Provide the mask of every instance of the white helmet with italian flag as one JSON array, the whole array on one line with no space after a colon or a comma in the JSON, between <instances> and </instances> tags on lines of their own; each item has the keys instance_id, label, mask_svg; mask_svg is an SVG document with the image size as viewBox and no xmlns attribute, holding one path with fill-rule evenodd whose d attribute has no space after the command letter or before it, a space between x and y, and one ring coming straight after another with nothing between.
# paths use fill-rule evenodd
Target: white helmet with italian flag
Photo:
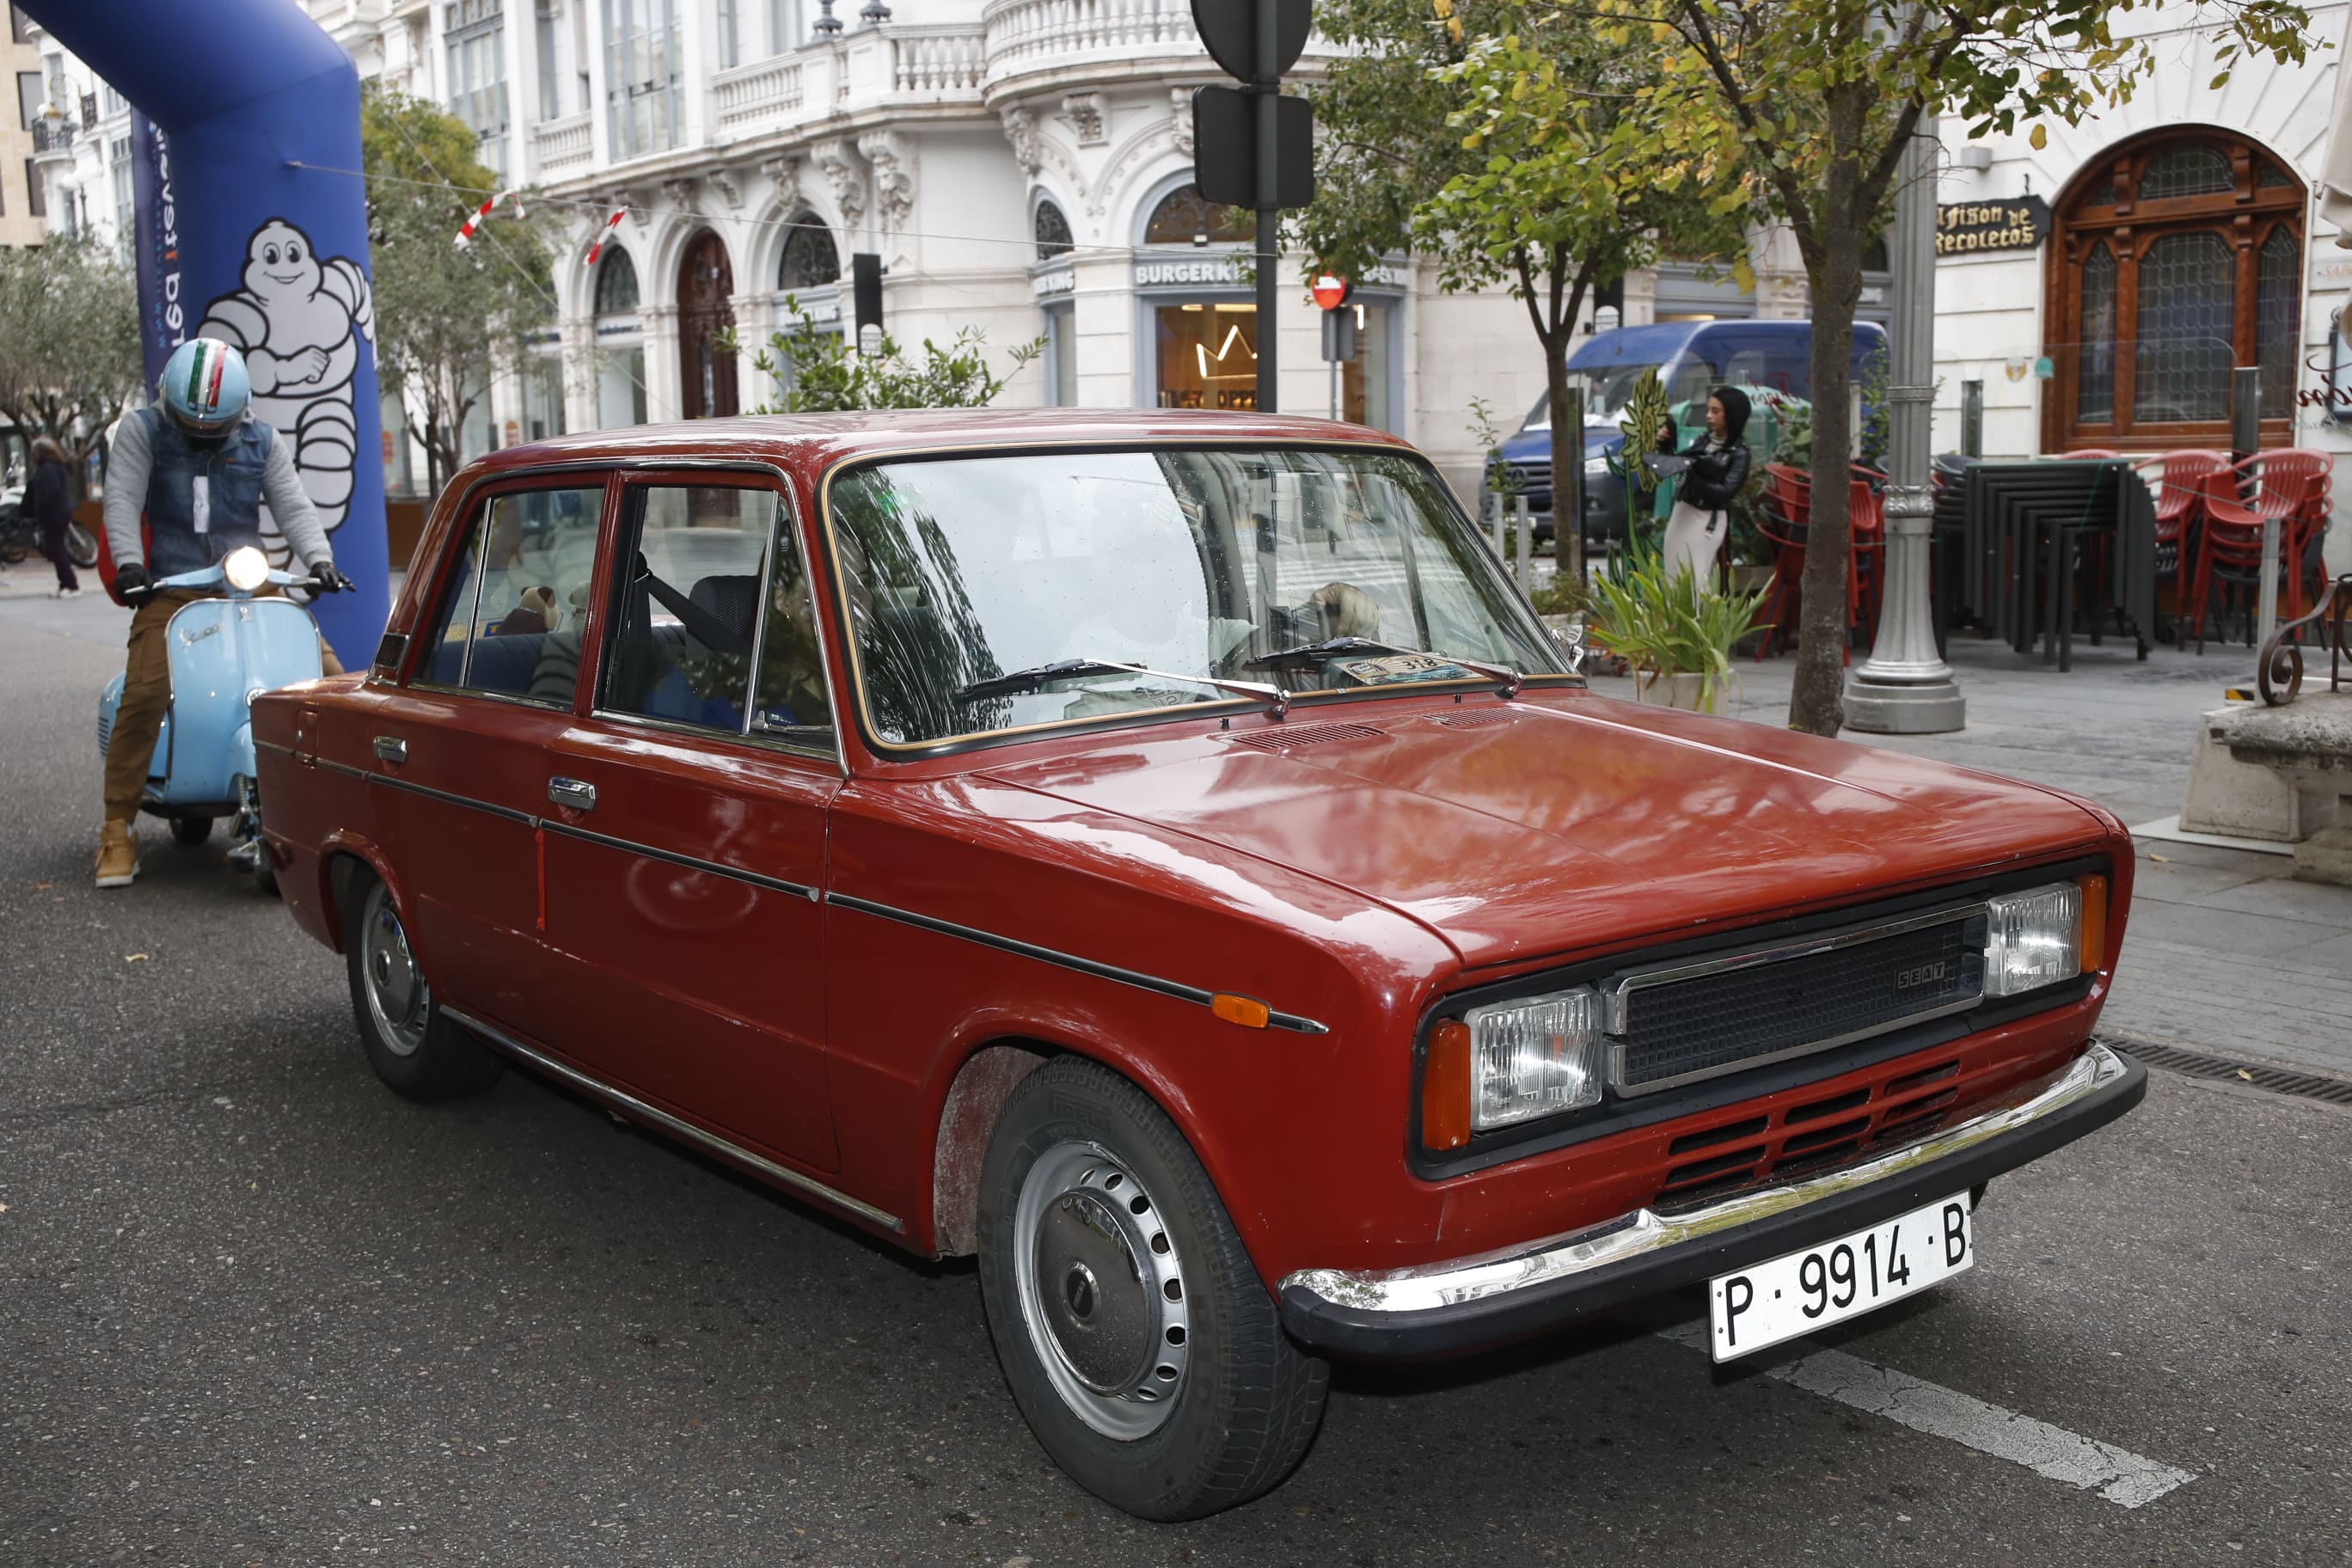
<instances>
[{"instance_id":1,"label":"white helmet with italian flag","mask_svg":"<svg viewBox=\"0 0 2352 1568\"><path fill-rule=\"evenodd\" d=\"M199 338L187 341L173 353L159 380L158 397L171 416L184 427L202 435L218 435L229 429L245 415L250 400L249 375L242 356L235 347L214 340Z\"/></svg>"}]
</instances>

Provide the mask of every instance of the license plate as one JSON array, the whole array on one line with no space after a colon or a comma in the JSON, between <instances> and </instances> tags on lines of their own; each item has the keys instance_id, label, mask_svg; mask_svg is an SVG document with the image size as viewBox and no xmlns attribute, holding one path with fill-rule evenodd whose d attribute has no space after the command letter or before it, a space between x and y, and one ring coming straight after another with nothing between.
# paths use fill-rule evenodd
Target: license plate
<instances>
[{"instance_id":1,"label":"license plate","mask_svg":"<svg viewBox=\"0 0 2352 1568\"><path fill-rule=\"evenodd\" d=\"M1711 1349L1717 1363L1735 1359L1853 1317L1928 1288L1973 1266L1970 1194L1964 1193L1854 1234L1767 1261L1710 1280Z\"/></svg>"}]
</instances>

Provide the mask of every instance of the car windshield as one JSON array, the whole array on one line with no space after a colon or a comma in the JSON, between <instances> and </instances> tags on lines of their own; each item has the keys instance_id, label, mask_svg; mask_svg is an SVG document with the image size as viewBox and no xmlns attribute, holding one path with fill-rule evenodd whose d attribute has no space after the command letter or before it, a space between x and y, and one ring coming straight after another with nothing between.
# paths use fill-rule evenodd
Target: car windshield
<instances>
[{"instance_id":1,"label":"car windshield","mask_svg":"<svg viewBox=\"0 0 2352 1568\"><path fill-rule=\"evenodd\" d=\"M1654 364L1620 364L1570 369L1567 373L1568 386L1583 391L1588 424L1614 423L1621 418L1638 382L1646 372L1662 368ZM1521 428L1528 430L1549 429L1549 395L1538 395Z\"/></svg>"},{"instance_id":2,"label":"car windshield","mask_svg":"<svg viewBox=\"0 0 2352 1568\"><path fill-rule=\"evenodd\" d=\"M1549 640L1425 462L1378 449L1097 450L894 461L848 470L829 486L830 522L868 722L882 743L913 747L998 731L1291 693L1495 679L1496 668L1535 674L1563 672Z\"/></svg>"}]
</instances>

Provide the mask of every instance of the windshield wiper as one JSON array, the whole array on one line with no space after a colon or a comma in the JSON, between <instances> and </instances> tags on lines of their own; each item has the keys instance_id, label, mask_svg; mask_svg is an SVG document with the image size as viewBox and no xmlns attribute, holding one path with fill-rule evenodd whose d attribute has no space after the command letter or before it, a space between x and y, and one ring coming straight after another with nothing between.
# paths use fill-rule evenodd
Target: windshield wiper
<instances>
[{"instance_id":1,"label":"windshield wiper","mask_svg":"<svg viewBox=\"0 0 2352 1568\"><path fill-rule=\"evenodd\" d=\"M1413 656L1434 658L1496 679L1504 685L1503 697L1516 700L1524 683L1524 674L1508 667L1355 637L1346 636L1276 650L1244 662L1244 668L1280 668L1305 663L1319 664L1349 654L1379 654Z\"/></svg>"},{"instance_id":2,"label":"windshield wiper","mask_svg":"<svg viewBox=\"0 0 2352 1568\"><path fill-rule=\"evenodd\" d=\"M1286 719L1291 695L1277 686L1266 683L1236 681L1212 677L1174 674L1124 662L1088 658L1076 658L1054 661L971 683L957 689L958 700L971 701L1035 690L1055 680L1108 674L1142 675L1185 684L1204 686L1265 703L1277 721Z\"/></svg>"}]
</instances>

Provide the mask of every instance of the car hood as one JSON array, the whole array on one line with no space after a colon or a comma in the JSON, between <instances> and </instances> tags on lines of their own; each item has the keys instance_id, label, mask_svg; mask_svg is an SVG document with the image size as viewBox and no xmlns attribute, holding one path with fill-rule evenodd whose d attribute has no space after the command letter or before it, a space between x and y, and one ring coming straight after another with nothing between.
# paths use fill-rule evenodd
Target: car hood
<instances>
[{"instance_id":1,"label":"car hood","mask_svg":"<svg viewBox=\"0 0 2352 1568\"><path fill-rule=\"evenodd\" d=\"M1932 884L2103 841L2105 825L2086 807L2042 788L1883 750L1563 691L1505 703L1482 692L1456 704L1370 702L1294 711L1292 720L988 769L996 781L1168 827L1345 887L1427 924L1473 969L1601 944L1676 937Z\"/></svg>"},{"instance_id":2,"label":"car hood","mask_svg":"<svg viewBox=\"0 0 2352 1568\"><path fill-rule=\"evenodd\" d=\"M1552 448L1549 428L1518 430L1503 440L1498 448L1505 460L1522 461L1547 458ZM1588 458L1614 448L1622 443L1622 433L1614 423L1588 424L1585 430L1585 448Z\"/></svg>"}]
</instances>

